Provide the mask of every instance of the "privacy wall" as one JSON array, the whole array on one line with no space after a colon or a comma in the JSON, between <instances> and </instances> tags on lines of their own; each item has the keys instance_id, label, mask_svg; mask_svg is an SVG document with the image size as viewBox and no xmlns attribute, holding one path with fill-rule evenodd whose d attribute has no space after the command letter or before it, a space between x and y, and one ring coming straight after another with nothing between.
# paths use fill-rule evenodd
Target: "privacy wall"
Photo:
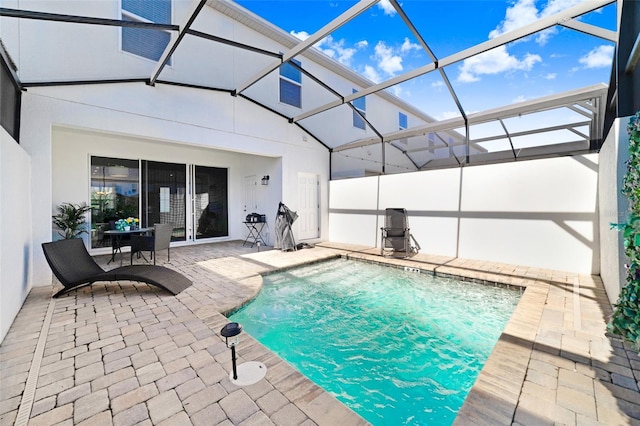
<instances>
[{"instance_id":1,"label":"privacy wall","mask_svg":"<svg viewBox=\"0 0 640 426\"><path fill-rule=\"evenodd\" d=\"M408 210L411 231L421 246L422 253L492 261L589 274L599 274L599 254L597 201L598 189L598 154L565 157L403 174L330 181L330 241L380 247L380 228L384 222L384 209L390 207L403 207Z\"/></svg>"},{"instance_id":2,"label":"privacy wall","mask_svg":"<svg viewBox=\"0 0 640 426\"><path fill-rule=\"evenodd\" d=\"M0 126L0 233L1 237L0 242L0 342L2 342L12 323L27 296L31 286L30 278L31 272L30 268L33 249L31 235L31 162L27 152Z\"/></svg>"},{"instance_id":3,"label":"privacy wall","mask_svg":"<svg viewBox=\"0 0 640 426\"><path fill-rule=\"evenodd\" d=\"M600 273L609 299L612 304L616 303L621 290L626 282L626 271L624 265L628 260L624 252L622 233L611 229L611 223L621 223L627 221L629 205L626 198L620 194L627 167L629 143L629 138L626 128L630 117L615 119L599 154L600 169L599 176L599 194L601 265Z\"/></svg>"}]
</instances>

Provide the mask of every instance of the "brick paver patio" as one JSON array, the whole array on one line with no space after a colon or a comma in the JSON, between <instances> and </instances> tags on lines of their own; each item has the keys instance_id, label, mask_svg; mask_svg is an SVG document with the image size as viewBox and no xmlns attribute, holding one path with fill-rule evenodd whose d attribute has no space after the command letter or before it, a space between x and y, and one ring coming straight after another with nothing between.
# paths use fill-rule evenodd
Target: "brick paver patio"
<instances>
[{"instance_id":1,"label":"brick paver patio","mask_svg":"<svg viewBox=\"0 0 640 426\"><path fill-rule=\"evenodd\" d=\"M268 366L267 377L254 385L239 387L229 381L230 353L218 332L228 321L223 314L247 302L258 292L262 282L260 273L339 255L418 268L425 272L459 276L476 281L524 287L524 295L458 415L456 424L507 425L511 424L624 425L640 424L640 357L619 339L606 334L605 323L612 311L599 277L420 254L410 260L382 259L375 249L326 243L296 252L260 251L234 242L172 248L170 264L160 254L158 262L183 273L195 284L175 297L159 288L132 282L98 283L52 300L53 286L34 287L0 347L0 425L37 425L74 424L95 426L140 424L177 425L358 425L367 423L244 332L238 349L239 363L258 360ZM99 256L98 260L104 267L109 257Z\"/></svg>"}]
</instances>

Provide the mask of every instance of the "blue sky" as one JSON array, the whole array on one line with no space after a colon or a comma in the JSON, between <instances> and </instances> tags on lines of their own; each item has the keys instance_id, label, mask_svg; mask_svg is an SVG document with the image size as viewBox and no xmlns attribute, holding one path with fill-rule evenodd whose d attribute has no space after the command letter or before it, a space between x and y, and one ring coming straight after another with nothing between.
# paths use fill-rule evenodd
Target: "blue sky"
<instances>
[{"instance_id":1,"label":"blue sky","mask_svg":"<svg viewBox=\"0 0 640 426\"><path fill-rule=\"evenodd\" d=\"M466 112L471 113L609 81L613 46L611 42L564 28L555 28L444 68ZM405 0L400 4L436 56L440 59L480 43L586 0L481 0ZM383 0L320 42L315 47L374 82L380 82L431 62L404 23L387 1ZM239 4L303 40L356 3L352 1L320 0L236 0ZM456 107L438 72L434 72L394 87L389 90L438 119L443 119L458 115ZM582 17L580 21L615 31L616 5L612 4Z\"/></svg>"}]
</instances>

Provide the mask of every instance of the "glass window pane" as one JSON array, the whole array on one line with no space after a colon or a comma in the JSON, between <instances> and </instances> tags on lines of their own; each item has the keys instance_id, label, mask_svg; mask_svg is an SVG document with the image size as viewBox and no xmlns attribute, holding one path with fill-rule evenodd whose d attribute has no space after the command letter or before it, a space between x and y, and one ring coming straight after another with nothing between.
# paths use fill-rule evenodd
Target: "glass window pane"
<instances>
[{"instance_id":1,"label":"glass window pane","mask_svg":"<svg viewBox=\"0 0 640 426\"><path fill-rule=\"evenodd\" d=\"M280 101L299 108L301 107L301 86L290 82L286 80L280 79Z\"/></svg>"},{"instance_id":2,"label":"glass window pane","mask_svg":"<svg viewBox=\"0 0 640 426\"><path fill-rule=\"evenodd\" d=\"M104 235L103 232L111 228L110 222L131 217L138 217L139 211L139 164L137 160L133 160L99 157L91 157L91 248L111 247L110 237Z\"/></svg>"},{"instance_id":3,"label":"glass window pane","mask_svg":"<svg viewBox=\"0 0 640 426\"><path fill-rule=\"evenodd\" d=\"M168 32L156 30L122 27L122 50L151 60L158 61L161 57L170 40L170 35Z\"/></svg>"},{"instance_id":4,"label":"glass window pane","mask_svg":"<svg viewBox=\"0 0 640 426\"><path fill-rule=\"evenodd\" d=\"M19 130L20 102L21 92L16 86L6 64L0 58L0 124L17 142L19 139Z\"/></svg>"},{"instance_id":5,"label":"glass window pane","mask_svg":"<svg viewBox=\"0 0 640 426\"><path fill-rule=\"evenodd\" d=\"M408 120L407 119L407 115L401 112L399 114L399 130L406 129L407 129L408 125L407 127Z\"/></svg>"},{"instance_id":6,"label":"glass window pane","mask_svg":"<svg viewBox=\"0 0 640 426\"><path fill-rule=\"evenodd\" d=\"M171 23L171 0L122 0L122 9L139 16L152 22L167 24Z\"/></svg>"},{"instance_id":7,"label":"glass window pane","mask_svg":"<svg viewBox=\"0 0 640 426\"><path fill-rule=\"evenodd\" d=\"M362 111L365 111L366 109L366 96L353 100L353 103L352 101L353 106ZM357 90L353 89L353 93L357 93Z\"/></svg>"},{"instance_id":8,"label":"glass window pane","mask_svg":"<svg viewBox=\"0 0 640 426\"><path fill-rule=\"evenodd\" d=\"M295 82L301 83L301 71L293 66L288 62L286 62L280 66L280 75L285 77ZM300 65L299 61L292 60L298 65Z\"/></svg>"},{"instance_id":9,"label":"glass window pane","mask_svg":"<svg viewBox=\"0 0 640 426\"><path fill-rule=\"evenodd\" d=\"M228 236L228 211L227 188L227 168L222 168L195 166L195 199L196 239Z\"/></svg>"},{"instance_id":10,"label":"glass window pane","mask_svg":"<svg viewBox=\"0 0 640 426\"><path fill-rule=\"evenodd\" d=\"M353 126L364 130L366 129L366 124L365 122L359 114L355 111L353 111ZM362 111L363 115L365 115L364 111L363 113Z\"/></svg>"},{"instance_id":11,"label":"glass window pane","mask_svg":"<svg viewBox=\"0 0 640 426\"><path fill-rule=\"evenodd\" d=\"M156 223L169 223L173 225L172 241L186 241L186 165L182 164L142 161L142 197L143 201L142 214L142 225L151 227Z\"/></svg>"}]
</instances>

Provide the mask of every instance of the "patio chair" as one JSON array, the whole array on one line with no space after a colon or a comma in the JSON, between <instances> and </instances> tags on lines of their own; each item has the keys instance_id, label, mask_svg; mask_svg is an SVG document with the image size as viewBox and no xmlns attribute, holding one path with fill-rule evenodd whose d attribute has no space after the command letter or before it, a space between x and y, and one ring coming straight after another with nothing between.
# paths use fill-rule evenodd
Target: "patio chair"
<instances>
[{"instance_id":1,"label":"patio chair","mask_svg":"<svg viewBox=\"0 0 640 426\"><path fill-rule=\"evenodd\" d=\"M64 288L52 296L57 297L71 290L100 281L135 281L142 282L162 288L175 295L192 285L191 281L178 272L165 267L152 265L139 265L125 266L106 271L99 266L89 254L82 239L67 239L51 242L43 243L42 246L46 259L54 274L62 284Z\"/></svg>"},{"instance_id":2,"label":"patio chair","mask_svg":"<svg viewBox=\"0 0 640 426\"><path fill-rule=\"evenodd\" d=\"M417 254L420 248L418 243L410 232L408 221L408 216L405 208L387 208L385 211L385 227L381 228L381 256L401 254L406 257Z\"/></svg>"},{"instance_id":3,"label":"patio chair","mask_svg":"<svg viewBox=\"0 0 640 426\"><path fill-rule=\"evenodd\" d=\"M156 263L156 252L160 250L167 250L168 262L170 262L170 244L173 231L173 224L160 224L158 223L154 225L154 230L153 235L131 235L131 244L130 263L133 264L133 255L138 253L139 256L142 252L146 251L150 252L150 255L153 260L154 266Z\"/></svg>"}]
</instances>

